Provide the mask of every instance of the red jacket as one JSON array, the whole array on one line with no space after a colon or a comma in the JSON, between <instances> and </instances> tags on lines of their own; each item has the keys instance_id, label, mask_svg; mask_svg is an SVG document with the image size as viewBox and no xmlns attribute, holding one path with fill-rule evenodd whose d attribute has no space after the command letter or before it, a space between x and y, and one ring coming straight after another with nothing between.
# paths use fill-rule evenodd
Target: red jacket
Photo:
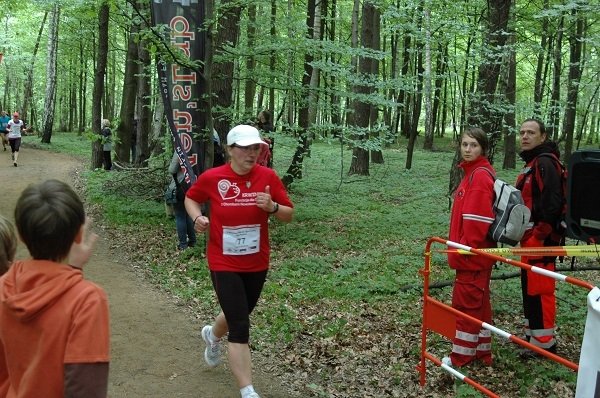
<instances>
[{"instance_id":1,"label":"red jacket","mask_svg":"<svg viewBox=\"0 0 600 398\"><path fill-rule=\"evenodd\" d=\"M552 142L546 142L528 151L524 151L519 155L527 162L517 179L515 186L521 190L524 203L531 211L531 220L532 228L526 232L521 241L524 242L532 236L539 241L542 242L552 234L553 227L557 225L561 216L563 203L562 182L561 177L554 160L546 156L538 156L543 153L554 154L558 159L560 155L556 144ZM557 240L552 244L560 244Z\"/></svg>"},{"instance_id":2,"label":"red jacket","mask_svg":"<svg viewBox=\"0 0 600 398\"><path fill-rule=\"evenodd\" d=\"M462 168L465 174L454 195L454 200L451 213L449 239L456 242L475 248L487 248L496 247L496 243L488 235L489 228L494 220L493 204L494 196L494 181L488 172L484 170L475 170L482 167L491 171L494 176L495 172L489 161L483 155L471 162L462 162L457 166ZM484 257L449 253L448 260L450 267L457 270L470 271L476 271L491 268L495 261Z\"/></svg>"}]
</instances>

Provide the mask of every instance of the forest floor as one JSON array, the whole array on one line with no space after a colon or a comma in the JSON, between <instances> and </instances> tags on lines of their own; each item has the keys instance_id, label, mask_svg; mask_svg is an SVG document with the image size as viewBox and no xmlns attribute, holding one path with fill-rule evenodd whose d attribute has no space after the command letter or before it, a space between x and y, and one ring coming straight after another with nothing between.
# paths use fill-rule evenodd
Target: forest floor
<instances>
[{"instance_id":1,"label":"forest floor","mask_svg":"<svg viewBox=\"0 0 600 398\"><path fill-rule=\"evenodd\" d=\"M92 228L100 237L94 255L85 268L86 277L102 286L107 292L110 304L111 320L111 354L109 396L114 398L129 397L211 397L226 398L240 397L228 367L209 368L204 362L203 355L204 344L198 334L202 325L188 308L167 295L148 282L126 259L127 242L115 242L110 239L111 233L97 219ZM80 184L80 173L86 166L76 159L65 155L26 147L21 147L18 167L13 166L9 149L5 151L0 150L0 168L4 181L0 194L0 214L14 221L14 207L21 192L27 185L52 178L64 181L76 187ZM261 372L261 358L255 358L255 384L263 396L277 398L290 397L290 393L283 392L281 385L274 377ZM29 257L26 248L20 242L16 258Z\"/></svg>"}]
</instances>

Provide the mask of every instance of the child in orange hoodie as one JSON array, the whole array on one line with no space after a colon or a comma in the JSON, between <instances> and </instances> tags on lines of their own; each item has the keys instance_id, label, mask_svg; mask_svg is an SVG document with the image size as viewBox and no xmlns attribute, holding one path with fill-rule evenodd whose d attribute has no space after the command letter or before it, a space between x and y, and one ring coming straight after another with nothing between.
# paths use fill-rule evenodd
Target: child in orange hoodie
<instances>
[{"instance_id":1,"label":"child in orange hoodie","mask_svg":"<svg viewBox=\"0 0 600 398\"><path fill-rule=\"evenodd\" d=\"M22 193L15 208L15 221L19 235L31 254L32 259L13 262L6 274L0 278L0 378L0 385L7 389L1 396L16 397L80 397L105 398L107 394L109 363L109 317L107 297L103 289L84 279L81 268L90 257L96 236L88 234L83 203L69 185L57 180L50 180L27 187Z\"/></svg>"}]
</instances>

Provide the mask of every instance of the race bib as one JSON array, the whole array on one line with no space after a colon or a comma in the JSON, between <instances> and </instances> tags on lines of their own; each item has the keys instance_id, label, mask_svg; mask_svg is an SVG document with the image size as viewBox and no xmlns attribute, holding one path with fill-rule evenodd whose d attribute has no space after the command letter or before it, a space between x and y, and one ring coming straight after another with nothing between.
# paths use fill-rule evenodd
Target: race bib
<instances>
[{"instance_id":1,"label":"race bib","mask_svg":"<svg viewBox=\"0 0 600 398\"><path fill-rule=\"evenodd\" d=\"M232 227L223 226L223 255L244 255L258 253L260 246L260 224L255 224L251 225L244 225Z\"/></svg>"}]
</instances>

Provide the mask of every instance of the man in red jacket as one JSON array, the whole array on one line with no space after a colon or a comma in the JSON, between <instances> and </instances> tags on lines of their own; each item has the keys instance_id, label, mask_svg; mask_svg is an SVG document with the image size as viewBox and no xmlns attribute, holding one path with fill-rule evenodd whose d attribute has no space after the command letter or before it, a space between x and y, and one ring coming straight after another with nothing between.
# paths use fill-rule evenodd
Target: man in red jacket
<instances>
[{"instance_id":1,"label":"man in red jacket","mask_svg":"<svg viewBox=\"0 0 600 398\"><path fill-rule=\"evenodd\" d=\"M517 178L516 187L520 189L526 206L531 210L530 228L526 232L521 241L521 247L538 247L559 245L561 240L557 228L559 224L563 206L562 177L559 170L560 154L556 143L549 141L543 122L535 119L527 119L520 125L521 151L520 156L527 163ZM522 270L521 279L526 338L532 344L552 352L556 352L555 325L556 307L555 280L545 276ZM522 261L551 271L555 270L555 256L545 256L541 257L522 257ZM525 351L525 356L530 355L532 351Z\"/></svg>"}]
</instances>

